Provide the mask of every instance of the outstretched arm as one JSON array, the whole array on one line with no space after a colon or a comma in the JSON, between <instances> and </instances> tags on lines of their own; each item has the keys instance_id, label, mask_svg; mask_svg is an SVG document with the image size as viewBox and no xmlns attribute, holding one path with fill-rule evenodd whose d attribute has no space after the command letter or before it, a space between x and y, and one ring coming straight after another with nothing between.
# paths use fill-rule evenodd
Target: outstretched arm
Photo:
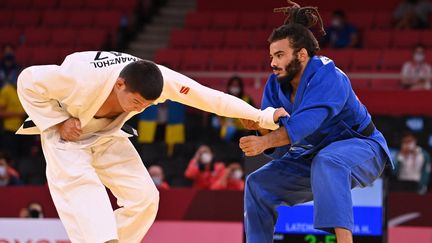
<instances>
[{"instance_id":1,"label":"outstretched arm","mask_svg":"<svg viewBox=\"0 0 432 243\"><path fill-rule=\"evenodd\" d=\"M253 107L244 101L238 98L210 88L206 87L183 75L167 68L159 65L160 68L164 77L164 86L162 94L160 98L156 100L156 103L162 102L167 99L175 101L209 112L214 113L220 116L252 120L259 123L260 126L264 128L273 130L278 128L274 118L275 108L269 107L264 110L260 110Z\"/></svg>"}]
</instances>

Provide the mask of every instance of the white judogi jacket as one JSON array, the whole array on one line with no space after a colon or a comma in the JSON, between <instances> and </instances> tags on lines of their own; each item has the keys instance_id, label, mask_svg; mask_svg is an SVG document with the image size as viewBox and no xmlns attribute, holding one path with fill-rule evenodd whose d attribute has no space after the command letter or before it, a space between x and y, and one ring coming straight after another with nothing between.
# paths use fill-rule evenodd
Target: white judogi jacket
<instances>
[{"instance_id":1,"label":"white judogi jacket","mask_svg":"<svg viewBox=\"0 0 432 243\"><path fill-rule=\"evenodd\" d=\"M16 132L20 134L38 134L72 117L78 118L81 123L81 127L85 128L110 94L121 71L127 64L141 59L124 53L91 51L74 53L66 57L62 65L51 65L33 66L23 70L18 79L18 95L25 110L36 127L22 127ZM247 119L259 122L261 127L274 130L279 126L273 122L274 107L262 111L254 108L242 100L219 91L208 88L181 74L158 64L164 79L164 84L162 94L154 103L161 103L168 99L222 116ZM132 112L123 116L123 120L118 128L126 121L139 112Z\"/></svg>"}]
</instances>

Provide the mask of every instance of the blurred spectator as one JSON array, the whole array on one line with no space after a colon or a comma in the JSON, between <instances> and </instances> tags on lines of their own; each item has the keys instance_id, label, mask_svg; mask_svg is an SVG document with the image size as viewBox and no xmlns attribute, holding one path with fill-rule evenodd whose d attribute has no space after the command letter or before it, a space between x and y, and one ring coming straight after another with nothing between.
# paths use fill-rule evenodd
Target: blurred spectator
<instances>
[{"instance_id":1,"label":"blurred spectator","mask_svg":"<svg viewBox=\"0 0 432 243\"><path fill-rule=\"evenodd\" d=\"M148 171L154 183L158 189L170 189L170 188L169 184L165 181L165 177L164 172L162 167L158 165L153 165L148 168Z\"/></svg>"},{"instance_id":2,"label":"blurred spectator","mask_svg":"<svg viewBox=\"0 0 432 243\"><path fill-rule=\"evenodd\" d=\"M225 170L223 176L222 176L211 185L211 189L216 190L224 190L222 189L231 190L244 190L243 170L242 169L241 165L239 163L235 162L236 163L231 163Z\"/></svg>"},{"instance_id":3,"label":"blurred spectator","mask_svg":"<svg viewBox=\"0 0 432 243\"><path fill-rule=\"evenodd\" d=\"M12 84L16 83L17 78L20 71L20 67L19 66L16 62L14 52L12 46L8 45L7 44L4 48L2 57L0 61L0 80L3 80L4 83L12 83Z\"/></svg>"},{"instance_id":4,"label":"blurred spectator","mask_svg":"<svg viewBox=\"0 0 432 243\"><path fill-rule=\"evenodd\" d=\"M0 152L0 186L10 186L21 185L22 183L19 178L19 176L16 170L10 166L11 161L9 157L4 152Z\"/></svg>"},{"instance_id":5,"label":"blurred spectator","mask_svg":"<svg viewBox=\"0 0 432 243\"><path fill-rule=\"evenodd\" d=\"M44 218L43 208L41 204L36 202L31 202L26 208L22 208L19 213L19 217L22 218Z\"/></svg>"},{"instance_id":6,"label":"blurred spectator","mask_svg":"<svg viewBox=\"0 0 432 243\"><path fill-rule=\"evenodd\" d=\"M333 12L332 17L331 25L326 28L326 35L323 37L322 44L324 47L335 48L352 48L359 47L359 34L357 28L353 25L347 22L345 14L342 10L337 10Z\"/></svg>"},{"instance_id":7,"label":"blurred spectator","mask_svg":"<svg viewBox=\"0 0 432 243\"><path fill-rule=\"evenodd\" d=\"M417 140L415 136L410 133L405 133L402 138L401 146L400 151L397 152L394 159L396 167L394 171L396 177L398 181L394 187L394 189L399 190L407 190L416 191L421 194L426 193L430 175L431 170L431 166L430 155L424 149L417 145Z\"/></svg>"},{"instance_id":8,"label":"blurred spectator","mask_svg":"<svg viewBox=\"0 0 432 243\"><path fill-rule=\"evenodd\" d=\"M193 180L193 187L199 189L210 189L212 184L217 181L223 176L225 171L225 167L223 162L216 162L214 159L214 155L212 151L209 146L203 145L198 148L198 149L193 157L190 161L188 166L185 172L185 177L189 179Z\"/></svg>"},{"instance_id":9,"label":"blurred spectator","mask_svg":"<svg viewBox=\"0 0 432 243\"><path fill-rule=\"evenodd\" d=\"M211 119L213 119L213 127L220 128L220 137L225 141L238 141L240 137L247 136L245 135L250 135L250 131L244 129L239 120L237 119L216 116ZM246 94L245 95L244 88L244 84L242 78L238 76L233 76L228 80L226 92L229 94L241 99L254 107L254 104L252 98Z\"/></svg>"},{"instance_id":10,"label":"blurred spectator","mask_svg":"<svg viewBox=\"0 0 432 243\"><path fill-rule=\"evenodd\" d=\"M431 14L432 8L431 3L427 0L403 0L396 8L393 13L394 22L397 29L423 29L429 27L428 21L430 12Z\"/></svg>"},{"instance_id":11,"label":"blurred spectator","mask_svg":"<svg viewBox=\"0 0 432 243\"><path fill-rule=\"evenodd\" d=\"M402 86L406 89L415 90L419 90L424 89L428 90L432 88L431 81L432 69L430 64L425 61L425 47L422 45L418 45L414 48L413 53L412 60L406 62L403 66L401 71L402 79Z\"/></svg>"}]
</instances>

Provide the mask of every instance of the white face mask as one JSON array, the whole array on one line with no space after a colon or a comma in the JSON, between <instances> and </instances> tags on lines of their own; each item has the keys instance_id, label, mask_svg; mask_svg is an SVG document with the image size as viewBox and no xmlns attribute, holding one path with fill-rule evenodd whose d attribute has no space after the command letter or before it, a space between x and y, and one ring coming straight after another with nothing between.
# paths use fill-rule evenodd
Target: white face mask
<instances>
[{"instance_id":1,"label":"white face mask","mask_svg":"<svg viewBox=\"0 0 432 243\"><path fill-rule=\"evenodd\" d=\"M412 151L413 150L416 148L416 143L412 142L408 143L407 142L406 147L407 149Z\"/></svg>"},{"instance_id":2,"label":"white face mask","mask_svg":"<svg viewBox=\"0 0 432 243\"><path fill-rule=\"evenodd\" d=\"M333 28L334 27L338 27L342 26L342 21L340 19L336 18L334 18L331 23L332 23Z\"/></svg>"},{"instance_id":3,"label":"white face mask","mask_svg":"<svg viewBox=\"0 0 432 243\"><path fill-rule=\"evenodd\" d=\"M205 152L201 154L200 161L204 164L208 164L212 161L213 157L212 159L212 154L208 152Z\"/></svg>"},{"instance_id":4,"label":"white face mask","mask_svg":"<svg viewBox=\"0 0 432 243\"><path fill-rule=\"evenodd\" d=\"M7 170L6 166L0 166L0 177L5 177L7 174Z\"/></svg>"},{"instance_id":5,"label":"white face mask","mask_svg":"<svg viewBox=\"0 0 432 243\"><path fill-rule=\"evenodd\" d=\"M234 87L230 87L229 90L230 94L235 95L239 95L240 93L240 88L238 87L232 86Z\"/></svg>"},{"instance_id":6,"label":"white face mask","mask_svg":"<svg viewBox=\"0 0 432 243\"><path fill-rule=\"evenodd\" d=\"M160 177L156 176L153 176L151 177L155 185L158 186L162 183L162 179Z\"/></svg>"},{"instance_id":7,"label":"white face mask","mask_svg":"<svg viewBox=\"0 0 432 243\"><path fill-rule=\"evenodd\" d=\"M232 178L235 179L241 179L243 175L243 172L239 169L235 170L232 174Z\"/></svg>"},{"instance_id":8,"label":"white face mask","mask_svg":"<svg viewBox=\"0 0 432 243\"><path fill-rule=\"evenodd\" d=\"M414 61L417 62L423 62L425 58L425 55L422 53L415 53L413 57Z\"/></svg>"}]
</instances>

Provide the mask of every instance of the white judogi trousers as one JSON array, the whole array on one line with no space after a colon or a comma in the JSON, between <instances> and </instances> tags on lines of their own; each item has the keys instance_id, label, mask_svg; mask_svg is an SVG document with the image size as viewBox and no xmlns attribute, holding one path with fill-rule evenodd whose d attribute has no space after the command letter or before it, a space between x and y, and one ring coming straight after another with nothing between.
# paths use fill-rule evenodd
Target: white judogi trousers
<instances>
[{"instance_id":1,"label":"white judogi trousers","mask_svg":"<svg viewBox=\"0 0 432 243\"><path fill-rule=\"evenodd\" d=\"M50 192L59 215L72 242L77 243L100 243L118 238L120 243L136 243L141 241L155 219L158 207L159 194L138 153L126 136L95 136L76 142L68 142L61 140L58 131L51 129L41 134L42 147L47 163L46 174ZM116 198L120 208L113 212L105 187L110 189Z\"/></svg>"}]
</instances>

